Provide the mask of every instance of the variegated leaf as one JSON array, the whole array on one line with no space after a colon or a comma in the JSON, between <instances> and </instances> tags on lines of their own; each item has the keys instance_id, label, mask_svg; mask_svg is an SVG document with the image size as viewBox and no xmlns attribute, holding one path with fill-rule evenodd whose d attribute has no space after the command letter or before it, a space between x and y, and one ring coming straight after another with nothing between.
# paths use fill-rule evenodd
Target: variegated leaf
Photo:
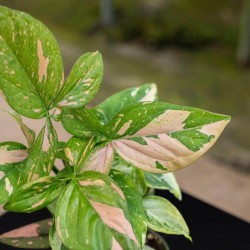
<instances>
[{"instance_id":1,"label":"variegated leaf","mask_svg":"<svg viewBox=\"0 0 250 250\"><path fill-rule=\"evenodd\" d=\"M114 149L112 144L110 142L107 146L101 147L96 147L95 149L86 162L86 163L82 169L82 171L96 171L108 174L111 167L114 154Z\"/></svg>"},{"instance_id":2,"label":"variegated leaf","mask_svg":"<svg viewBox=\"0 0 250 250\"><path fill-rule=\"evenodd\" d=\"M153 101L157 101L158 97L157 96L157 86L153 83L151 84L146 84L139 87L135 87L123 90L113 95L108 98L103 102L91 110L98 118L101 122L103 124L105 124L122 109L125 107L134 103L140 102Z\"/></svg>"},{"instance_id":3,"label":"variegated leaf","mask_svg":"<svg viewBox=\"0 0 250 250\"><path fill-rule=\"evenodd\" d=\"M67 143L64 149L65 154L70 163L70 165L74 166L75 170L76 171L81 168L81 167L84 163L88 157L95 145L96 139L95 137L86 138L82 138L72 137Z\"/></svg>"},{"instance_id":4,"label":"variegated leaf","mask_svg":"<svg viewBox=\"0 0 250 250\"><path fill-rule=\"evenodd\" d=\"M58 235L56 231L55 223L54 222L50 230L49 237L50 246L52 249L53 250L68 250L70 249L66 247L62 242L62 241Z\"/></svg>"},{"instance_id":5,"label":"variegated leaf","mask_svg":"<svg viewBox=\"0 0 250 250\"><path fill-rule=\"evenodd\" d=\"M63 79L63 68L62 61L58 46L53 36L47 28L40 22L29 15L18 11L11 10L1 6L0 9L0 89L11 107L20 114L32 118L40 118L47 115L47 111L53 103L54 98L60 90Z\"/></svg>"},{"instance_id":6,"label":"variegated leaf","mask_svg":"<svg viewBox=\"0 0 250 250\"><path fill-rule=\"evenodd\" d=\"M84 137L101 136L106 133L105 127L103 126L102 125L95 115L93 114L91 110L90 110L85 107L81 107L83 108L74 109L64 108L62 112L62 124L66 131L73 135L80 137Z\"/></svg>"},{"instance_id":7,"label":"variegated leaf","mask_svg":"<svg viewBox=\"0 0 250 250\"><path fill-rule=\"evenodd\" d=\"M48 176L47 177L43 177L36 180L28 183L20 187L17 192L16 192L10 197L9 202L5 204L4 209L8 211L19 212L33 212L45 207L52 202L58 197L65 185L65 181L61 181L54 177Z\"/></svg>"},{"instance_id":8,"label":"variegated leaf","mask_svg":"<svg viewBox=\"0 0 250 250\"><path fill-rule=\"evenodd\" d=\"M75 108L84 106L87 103L91 101L96 94L99 88L103 75L103 67L102 56L98 51L93 53L87 53L81 56L76 63L73 68L71 72L66 80L61 92L56 99L56 104L57 102L59 107L73 107Z\"/></svg>"},{"instance_id":9,"label":"variegated leaf","mask_svg":"<svg viewBox=\"0 0 250 250\"><path fill-rule=\"evenodd\" d=\"M42 249L49 248L49 241L48 236L50 228L52 224L52 220L51 219L47 219L42 221L41 221L27 225L0 235L0 242L13 247L28 249Z\"/></svg>"},{"instance_id":10,"label":"variegated leaf","mask_svg":"<svg viewBox=\"0 0 250 250\"><path fill-rule=\"evenodd\" d=\"M55 159L57 151L57 136L52 124L50 120L48 118L45 125L39 134L35 142L32 147L27 160L27 181L29 181L37 179L41 177L49 175L52 169Z\"/></svg>"},{"instance_id":11,"label":"variegated leaf","mask_svg":"<svg viewBox=\"0 0 250 250\"><path fill-rule=\"evenodd\" d=\"M21 116L16 113L12 112L9 112L9 113L17 122L19 124L22 131L25 136L28 143L29 149L32 146L35 140L35 132L29 128L26 124L23 123Z\"/></svg>"},{"instance_id":12,"label":"variegated leaf","mask_svg":"<svg viewBox=\"0 0 250 250\"><path fill-rule=\"evenodd\" d=\"M163 173L175 171L190 164L206 152L216 141L223 130L230 120L230 117L212 113L202 110L188 107L184 107L163 103L152 102L150 103L139 103L128 106L122 110L105 126L106 132L106 137L113 141L107 147L113 150L115 149L121 157L135 166L145 171L157 173ZM99 156L97 151L95 157L89 160L89 164ZM106 149L100 149L99 154L103 153ZM98 169L103 169L99 165Z\"/></svg>"},{"instance_id":13,"label":"variegated leaf","mask_svg":"<svg viewBox=\"0 0 250 250\"><path fill-rule=\"evenodd\" d=\"M23 145L17 142L4 142L0 144L0 204L7 202L10 196L19 186L23 184L24 178L25 164L25 160L28 154L27 148Z\"/></svg>"},{"instance_id":14,"label":"variegated leaf","mask_svg":"<svg viewBox=\"0 0 250 250\"><path fill-rule=\"evenodd\" d=\"M155 84L146 84L140 87L130 88L123 91L117 93L110 97L99 105L94 108L89 110L85 108L77 109L68 109L63 111L62 116L62 123L65 129L70 133L77 136L103 135L107 134L105 127L100 126L105 124L122 109L127 106L140 101L153 101L157 100L157 88Z\"/></svg>"},{"instance_id":15,"label":"variegated leaf","mask_svg":"<svg viewBox=\"0 0 250 250\"><path fill-rule=\"evenodd\" d=\"M165 199L161 197L155 196L148 196L143 199L143 202L146 213L148 227L158 232L162 232L168 234L172 234L183 235L187 238L191 240L191 238L189 234L189 230L187 226L185 221L180 213L170 202Z\"/></svg>"},{"instance_id":16,"label":"variegated leaf","mask_svg":"<svg viewBox=\"0 0 250 250\"><path fill-rule=\"evenodd\" d=\"M2 142L4 143L0 143L0 171L1 171L1 166L20 162L26 159L28 155L28 152L26 147L20 143L16 142ZM0 173L0 177L2 175L1 172Z\"/></svg>"},{"instance_id":17,"label":"variegated leaf","mask_svg":"<svg viewBox=\"0 0 250 250\"><path fill-rule=\"evenodd\" d=\"M147 231L147 226L144 208L143 206L142 199L140 193L132 180L125 174L121 172L116 170L112 170L110 173L110 177L116 182L123 192L126 198L128 205L128 209L131 220L132 226L137 238L139 241L141 247L145 244L145 240Z\"/></svg>"},{"instance_id":18,"label":"variegated leaf","mask_svg":"<svg viewBox=\"0 0 250 250\"><path fill-rule=\"evenodd\" d=\"M160 174L156 174L145 172L145 176L147 184L147 186L151 188L165 190L169 190L177 199L181 200L182 198L182 196L180 188L177 182L173 173Z\"/></svg>"},{"instance_id":19,"label":"variegated leaf","mask_svg":"<svg viewBox=\"0 0 250 250\"><path fill-rule=\"evenodd\" d=\"M126 198L120 188L114 183L110 177L101 173L88 171L77 177L77 181L72 181L64 190L58 199L56 215L56 229L59 237L68 248L73 249L84 249L101 250L111 249L115 250L128 249L139 249L139 243L134 232L130 221Z\"/></svg>"},{"instance_id":20,"label":"variegated leaf","mask_svg":"<svg viewBox=\"0 0 250 250\"><path fill-rule=\"evenodd\" d=\"M26 159L24 162L6 165L0 167L2 172L1 173L5 172L3 173L6 175L2 175L0 181L0 204L2 204L6 203L9 199L9 198L19 187L25 183L26 179L25 175L26 167Z\"/></svg>"}]
</instances>

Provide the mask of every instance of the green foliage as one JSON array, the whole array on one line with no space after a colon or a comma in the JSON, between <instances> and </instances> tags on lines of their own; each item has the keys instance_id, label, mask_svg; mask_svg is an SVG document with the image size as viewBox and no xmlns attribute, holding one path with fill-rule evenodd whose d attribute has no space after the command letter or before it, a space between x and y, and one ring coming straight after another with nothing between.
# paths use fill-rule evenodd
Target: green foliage
<instances>
[{"instance_id":1,"label":"green foliage","mask_svg":"<svg viewBox=\"0 0 250 250\"><path fill-rule=\"evenodd\" d=\"M140 87L127 89L115 94L94 108L86 107L98 91L103 75L103 63L99 52L87 53L79 58L64 83L61 57L56 41L46 27L27 14L0 7L0 88L8 103L18 114L11 113L20 126L28 143L28 148L17 142L0 142L0 202L6 210L18 212L32 212L47 206L54 218L45 234L39 234L36 230L39 226L33 226L35 237L23 237L13 240L12 234L0 235L0 241L13 246L40 248L51 245L52 249L108 249L143 249L147 226L157 231L173 234L181 234L190 239L188 227L177 209L162 197L148 196L149 188L167 189L181 200L180 190L172 174L165 174L187 166L206 152L215 142L229 121L230 117L194 108L158 102L156 84L146 84ZM36 137L34 132L24 124L20 115L35 119L44 118L44 126ZM58 142L57 133L52 123L53 119L61 122L64 127L72 136L68 142ZM55 162L56 158L62 160L64 166L63 170L58 170Z\"/></svg>"}]
</instances>

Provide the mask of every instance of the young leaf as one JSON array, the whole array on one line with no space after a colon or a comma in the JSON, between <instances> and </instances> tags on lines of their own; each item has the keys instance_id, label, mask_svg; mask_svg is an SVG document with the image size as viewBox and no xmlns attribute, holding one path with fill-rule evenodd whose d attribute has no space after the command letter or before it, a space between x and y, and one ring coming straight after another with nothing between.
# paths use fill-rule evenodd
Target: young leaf
<instances>
[{"instance_id":1,"label":"young leaf","mask_svg":"<svg viewBox=\"0 0 250 250\"><path fill-rule=\"evenodd\" d=\"M28 126L23 123L21 116L16 113L12 112L9 112L9 113L17 122L19 124L22 131L25 136L28 143L29 149L32 146L35 140L35 132L28 127Z\"/></svg>"},{"instance_id":2,"label":"young leaf","mask_svg":"<svg viewBox=\"0 0 250 250\"><path fill-rule=\"evenodd\" d=\"M155 196L148 196L143 199L143 201L144 207L146 211L147 221L148 227L158 232L162 232L168 234L172 234L183 235L187 238L191 240L191 238L189 235L189 230L182 216L178 210L171 203L165 199L161 197Z\"/></svg>"},{"instance_id":3,"label":"young leaf","mask_svg":"<svg viewBox=\"0 0 250 250\"><path fill-rule=\"evenodd\" d=\"M45 125L39 134L35 142L32 147L27 160L27 180L29 181L34 180L47 175L51 172L53 164L54 164L55 158L57 151L57 136L52 124L50 120L48 118L47 121Z\"/></svg>"},{"instance_id":4,"label":"young leaf","mask_svg":"<svg viewBox=\"0 0 250 250\"><path fill-rule=\"evenodd\" d=\"M30 249L42 249L49 248L49 241L48 236L52 221L51 219L47 219L42 221L41 221L27 225L0 235L0 242L6 244L10 246L21 248Z\"/></svg>"},{"instance_id":5,"label":"young leaf","mask_svg":"<svg viewBox=\"0 0 250 250\"><path fill-rule=\"evenodd\" d=\"M95 141L95 137L87 138L82 138L72 137L67 143L65 149L64 148L65 154L66 156L72 166L74 166L74 167L76 171L81 168L81 167L84 163L88 157L92 150L95 145L96 139Z\"/></svg>"},{"instance_id":6,"label":"young leaf","mask_svg":"<svg viewBox=\"0 0 250 250\"><path fill-rule=\"evenodd\" d=\"M20 187L17 192L14 193L10 198L7 204L5 204L4 209L9 211L18 212L31 212L36 211L48 205L58 197L65 185L65 182L61 181L54 177L47 176L28 183Z\"/></svg>"},{"instance_id":7,"label":"young leaf","mask_svg":"<svg viewBox=\"0 0 250 250\"><path fill-rule=\"evenodd\" d=\"M156 174L145 172L145 176L147 184L147 186L155 189L168 190L178 199L181 200L182 198L182 196L180 188L177 182L173 173L160 174Z\"/></svg>"},{"instance_id":8,"label":"young leaf","mask_svg":"<svg viewBox=\"0 0 250 250\"><path fill-rule=\"evenodd\" d=\"M122 109L125 107L134 103L140 102L153 101L157 101L158 97L157 96L157 86L153 83L151 84L146 84L139 87L135 87L123 90L113 95L108 98L103 102L91 110L98 118L101 122L103 124L105 124L115 115Z\"/></svg>"},{"instance_id":9,"label":"young leaf","mask_svg":"<svg viewBox=\"0 0 250 250\"><path fill-rule=\"evenodd\" d=\"M90 110L85 107L81 107L83 108L74 109L64 108L62 112L62 116L61 119L63 126L67 132L79 137L103 136L103 134L106 134L105 129L95 115Z\"/></svg>"},{"instance_id":10,"label":"young leaf","mask_svg":"<svg viewBox=\"0 0 250 250\"><path fill-rule=\"evenodd\" d=\"M87 103L91 101L96 94L99 88L103 75L103 67L102 56L98 51L93 53L87 53L83 55L79 58L65 82L63 87L55 102L58 103L59 107L72 107L76 108L79 107L83 107Z\"/></svg>"},{"instance_id":11,"label":"young leaf","mask_svg":"<svg viewBox=\"0 0 250 250\"><path fill-rule=\"evenodd\" d=\"M133 228L134 231L139 242L141 247L144 245L146 236L147 228L145 213L143 205L141 196L133 182L127 175L119 171L115 170L111 170L110 175L110 176L117 184L120 187L124 194L126 198L128 204L128 208L129 214Z\"/></svg>"},{"instance_id":12,"label":"young leaf","mask_svg":"<svg viewBox=\"0 0 250 250\"><path fill-rule=\"evenodd\" d=\"M36 119L46 116L48 110L52 104L54 98L60 90L63 79L63 69L62 60L58 46L53 36L47 28L40 22L29 15L21 12L12 10L1 6L0 9L0 88L7 101L12 108L19 113L25 116Z\"/></svg>"},{"instance_id":13,"label":"young leaf","mask_svg":"<svg viewBox=\"0 0 250 250\"><path fill-rule=\"evenodd\" d=\"M129 214L126 199L120 188L113 182L111 178L106 175L96 172L92 172L88 171L77 177L77 181L72 181L63 191L58 200L56 214L56 229L59 237L68 248L73 249L90 249L94 250L115 249L139 249L139 244L134 232L129 218Z\"/></svg>"}]
</instances>

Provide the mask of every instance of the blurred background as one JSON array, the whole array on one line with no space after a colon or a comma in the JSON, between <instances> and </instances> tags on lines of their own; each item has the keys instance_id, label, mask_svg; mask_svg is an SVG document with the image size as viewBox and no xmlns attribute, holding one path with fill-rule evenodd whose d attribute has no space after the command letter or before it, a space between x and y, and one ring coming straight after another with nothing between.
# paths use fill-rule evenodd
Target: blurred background
<instances>
[{"instance_id":1,"label":"blurred background","mask_svg":"<svg viewBox=\"0 0 250 250\"><path fill-rule=\"evenodd\" d=\"M193 166L177 173L177 177L184 190L242 218L250 222L250 131L249 127L250 121L250 0L211 0L207 1L195 0L59 0L0 0L0 4L9 7L27 12L44 22L55 35L62 51L66 75L78 57L85 52L99 50L103 54L105 69L104 83L94 103L98 103L111 94L122 89L150 82L156 82L159 89L160 100L181 105L195 106L215 112L231 115L232 121L214 148L204 157Z\"/></svg>"}]
</instances>

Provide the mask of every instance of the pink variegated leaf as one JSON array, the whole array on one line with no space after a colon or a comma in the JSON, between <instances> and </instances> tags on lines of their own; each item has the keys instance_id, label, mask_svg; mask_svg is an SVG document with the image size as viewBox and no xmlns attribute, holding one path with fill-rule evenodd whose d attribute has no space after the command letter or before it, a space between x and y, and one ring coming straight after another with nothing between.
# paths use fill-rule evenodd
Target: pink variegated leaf
<instances>
[{"instance_id":1,"label":"pink variegated leaf","mask_svg":"<svg viewBox=\"0 0 250 250\"><path fill-rule=\"evenodd\" d=\"M91 171L87 171L77 177L77 182L73 181L67 186L58 199L56 214L56 227L57 233L65 246L71 249L87 249L91 246L93 250L116 249L140 249L140 245L132 226L125 195L117 184L108 176L101 173ZM95 237L91 237L94 233Z\"/></svg>"},{"instance_id":2,"label":"pink variegated leaf","mask_svg":"<svg viewBox=\"0 0 250 250\"><path fill-rule=\"evenodd\" d=\"M0 236L0 242L13 247L28 249L42 249L49 248L49 241L48 236L50 228L52 224L52 219L48 219L41 221L24 226L5 233L1 235Z\"/></svg>"}]
</instances>

